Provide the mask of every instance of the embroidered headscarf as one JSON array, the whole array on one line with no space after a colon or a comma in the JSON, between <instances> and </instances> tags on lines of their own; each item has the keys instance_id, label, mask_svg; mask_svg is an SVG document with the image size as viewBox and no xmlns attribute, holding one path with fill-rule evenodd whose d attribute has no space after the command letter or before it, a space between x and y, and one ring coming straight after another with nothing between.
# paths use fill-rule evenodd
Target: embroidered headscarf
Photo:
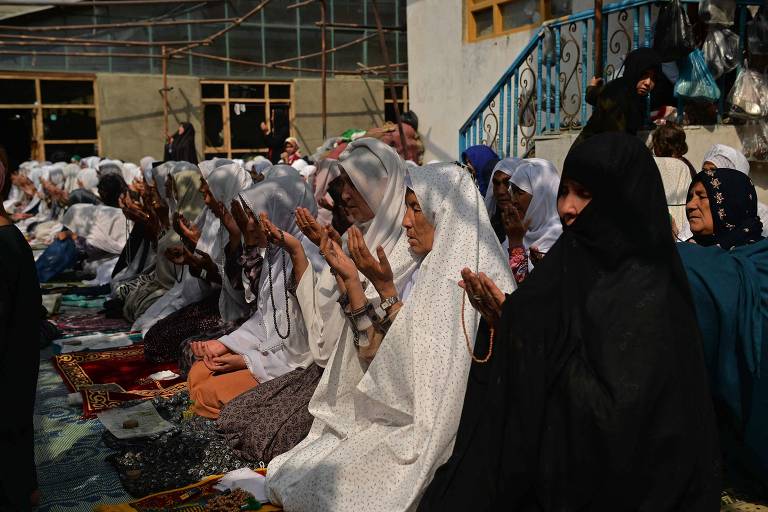
<instances>
[{"instance_id":1,"label":"embroidered headscarf","mask_svg":"<svg viewBox=\"0 0 768 512\"><path fill-rule=\"evenodd\" d=\"M694 185L698 182L702 183L706 189L714 227L714 235L700 236L694 235L694 240L700 245L717 245L726 250L762 240L762 223L757 213L757 194L754 186L750 178L741 172L733 169L714 169L700 172L693 180L688 195L690 199Z\"/></svg>"}]
</instances>

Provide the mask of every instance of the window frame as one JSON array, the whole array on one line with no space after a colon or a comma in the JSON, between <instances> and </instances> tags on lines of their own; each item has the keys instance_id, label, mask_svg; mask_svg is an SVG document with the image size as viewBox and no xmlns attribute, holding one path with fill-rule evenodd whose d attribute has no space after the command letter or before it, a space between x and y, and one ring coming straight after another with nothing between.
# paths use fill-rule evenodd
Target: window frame
<instances>
[{"instance_id":1,"label":"window frame","mask_svg":"<svg viewBox=\"0 0 768 512\"><path fill-rule=\"evenodd\" d=\"M94 144L97 154L101 154L99 102L98 89L96 85L96 75L90 74L9 72L0 72L0 80L34 80L35 96L36 101L32 104L22 103L17 104L5 103L0 103L0 109L31 110L33 114L33 120L30 158L39 161L46 161L45 145L67 145ZM61 109L94 110L96 138L84 139L45 139L44 114L45 109ZM43 103L41 82L45 80L90 82L93 90L93 102L86 104L65 104Z\"/></svg>"},{"instance_id":2,"label":"window frame","mask_svg":"<svg viewBox=\"0 0 768 512\"><path fill-rule=\"evenodd\" d=\"M464 0L465 9L466 27L466 40L469 42L475 42L487 40L501 36L529 30L541 24L532 23L504 30L501 9L503 5L522 1L520 0ZM493 12L493 29L492 33L481 36L477 36L477 30L474 13L491 8ZM538 0L540 17L543 22L551 18L551 4L550 0Z\"/></svg>"}]
</instances>

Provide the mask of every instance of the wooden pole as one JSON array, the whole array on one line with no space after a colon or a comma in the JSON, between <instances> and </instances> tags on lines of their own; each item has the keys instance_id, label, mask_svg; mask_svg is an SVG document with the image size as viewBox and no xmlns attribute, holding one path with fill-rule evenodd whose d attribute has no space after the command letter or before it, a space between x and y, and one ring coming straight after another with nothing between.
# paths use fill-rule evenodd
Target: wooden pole
<instances>
[{"instance_id":1,"label":"wooden pole","mask_svg":"<svg viewBox=\"0 0 768 512\"><path fill-rule=\"evenodd\" d=\"M594 75L600 77L603 75L603 14L602 10L603 4L603 0L594 0L594 10L595 14L594 29L594 54L595 58L594 67Z\"/></svg>"},{"instance_id":2,"label":"wooden pole","mask_svg":"<svg viewBox=\"0 0 768 512\"><path fill-rule=\"evenodd\" d=\"M379 38L380 47L386 68L388 78L390 93L393 100L393 104L396 122L398 127L403 158L407 160L407 146L399 108L398 99L391 67L383 29L376 0L372 0L372 6Z\"/></svg>"},{"instance_id":3,"label":"wooden pole","mask_svg":"<svg viewBox=\"0 0 768 512\"><path fill-rule=\"evenodd\" d=\"M163 60L162 61L162 80L163 86L162 90L163 102L163 132L164 148L167 143L169 134L168 119L168 94L167 71L168 56L165 45L162 49Z\"/></svg>"},{"instance_id":4,"label":"wooden pole","mask_svg":"<svg viewBox=\"0 0 768 512\"><path fill-rule=\"evenodd\" d=\"M326 38L326 0L320 0L321 16L321 111L322 133L322 139L324 144L327 137L327 61Z\"/></svg>"},{"instance_id":5,"label":"wooden pole","mask_svg":"<svg viewBox=\"0 0 768 512\"><path fill-rule=\"evenodd\" d=\"M80 24L48 26L28 26L0 25L0 30L8 30L30 32L43 32L77 30L99 30L120 28L165 26L188 25L211 24L230 23L237 18L212 18L196 20L195 19L185 20L153 20L111 23L93 24Z\"/></svg>"}]
</instances>

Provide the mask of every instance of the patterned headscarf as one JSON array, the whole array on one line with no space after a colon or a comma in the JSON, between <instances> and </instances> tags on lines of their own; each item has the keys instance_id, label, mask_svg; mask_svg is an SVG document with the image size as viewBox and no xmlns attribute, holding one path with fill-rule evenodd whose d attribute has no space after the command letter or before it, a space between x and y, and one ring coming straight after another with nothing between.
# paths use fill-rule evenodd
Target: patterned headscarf
<instances>
[{"instance_id":1,"label":"patterned headscarf","mask_svg":"<svg viewBox=\"0 0 768 512\"><path fill-rule=\"evenodd\" d=\"M694 239L698 244L706 246L716 244L726 250L762 240L762 224L757 212L757 194L751 179L742 172L732 169L716 169L703 171L697 174L693 181L689 190L688 198L691 198L694 185L698 182L702 183L706 189L714 227L714 235L698 236L694 235Z\"/></svg>"}]
</instances>

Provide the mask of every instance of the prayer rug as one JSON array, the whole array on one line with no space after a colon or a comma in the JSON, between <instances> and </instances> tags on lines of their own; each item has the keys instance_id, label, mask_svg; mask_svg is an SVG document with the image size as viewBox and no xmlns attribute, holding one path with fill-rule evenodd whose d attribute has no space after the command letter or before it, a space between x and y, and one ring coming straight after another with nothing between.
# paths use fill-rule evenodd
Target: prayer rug
<instances>
[{"instance_id":1,"label":"prayer rug","mask_svg":"<svg viewBox=\"0 0 768 512\"><path fill-rule=\"evenodd\" d=\"M131 324L123 319L113 319L105 318L103 315L93 311L85 312L79 310L76 312L65 312L50 320L66 335L76 334L82 335L94 332L115 332L120 331L125 332L130 331Z\"/></svg>"},{"instance_id":2,"label":"prayer rug","mask_svg":"<svg viewBox=\"0 0 768 512\"><path fill-rule=\"evenodd\" d=\"M222 475L216 475L204 479L194 484L180 488L153 494L141 499L127 503L98 505L93 508L94 512L158 512L163 511L196 512L204 512L206 503L222 493L214 488L217 482L221 479ZM280 511L283 509L270 504L263 504L258 512L269 512ZM265 470L261 468L258 472L265 474Z\"/></svg>"},{"instance_id":3,"label":"prayer rug","mask_svg":"<svg viewBox=\"0 0 768 512\"><path fill-rule=\"evenodd\" d=\"M51 363L51 349L41 351L40 367L34 417L35 437L34 447L41 500L36 512L82 512L91 510L96 503L121 503L132 499L122 488L118 475L105 459L114 452L104 444L102 436L105 430L101 422L81 418L81 408L68 405L67 398L68 391Z\"/></svg>"},{"instance_id":4,"label":"prayer rug","mask_svg":"<svg viewBox=\"0 0 768 512\"><path fill-rule=\"evenodd\" d=\"M81 392L83 399L83 413L85 417L91 417L96 413L119 405L127 401L152 398L160 396L170 396L186 388L186 381L180 377L172 380L156 381L148 377L154 373L166 370L179 374L178 364L174 363L152 363L145 360L143 343L132 346L102 351L75 352L53 356L53 365L62 377L66 386L73 392Z\"/></svg>"}]
</instances>

